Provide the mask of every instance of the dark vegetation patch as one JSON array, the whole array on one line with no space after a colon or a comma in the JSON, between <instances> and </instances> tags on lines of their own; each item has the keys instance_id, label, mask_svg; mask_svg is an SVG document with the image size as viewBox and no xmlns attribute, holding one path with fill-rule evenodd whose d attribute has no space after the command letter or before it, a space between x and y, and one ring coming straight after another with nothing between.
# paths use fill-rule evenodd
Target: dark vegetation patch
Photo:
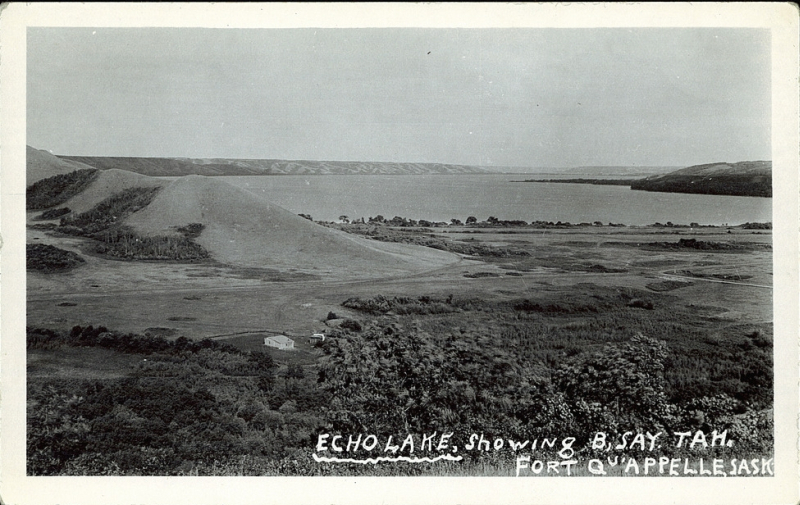
<instances>
[{"instance_id":1,"label":"dark vegetation patch","mask_svg":"<svg viewBox=\"0 0 800 505\"><path fill-rule=\"evenodd\" d=\"M94 169L82 169L66 174L61 174L38 181L26 188L26 210L42 210L62 204L83 191L96 178L98 171Z\"/></svg>"},{"instance_id":2,"label":"dark vegetation patch","mask_svg":"<svg viewBox=\"0 0 800 505\"><path fill-rule=\"evenodd\" d=\"M73 306L77 306L79 304L72 302L62 302L57 304L59 306L69 307Z\"/></svg>"},{"instance_id":3,"label":"dark vegetation patch","mask_svg":"<svg viewBox=\"0 0 800 505\"><path fill-rule=\"evenodd\" d=\"M625 269L610 268L603 265L598 264L594 264L590 266L587 266L585 271L589 272L606 273L623 273L628 271Z\"/></svg>"},{"instance_id":4,"label":"dark vegetation patch","mask_svg":"<svg viewBox=\"0 0 800 505\"><path fill-rule=\"evenodd\" d=\"M131 228L127 226L116 226L112 229L105 230L92 236L101 243L95 246L94 251L99 254L119 259L134 260L162 260L195 261L209 258L209 253L200 245L185 237L165 236L143 236L138 234Z\"/></svg>"},{"instance_id":5,"label":"dark vegetation patch","mask_svg":"<svg viewBox=\"0 0 800 505\"><path fill-rule=\"evenodd\" d=\"M67 207L61 207L63 208L50 209L45 211L40 215L35 217L34 220L50 220L57 219L61 217L70 213L72 211Z\"/></svg>"},{"instance_id":6,"label":"dark vegetation patch","mask_svg":"<svg viewBox=\"0 0 800 505\"><path fill-rule=\"evenodd\" d=\"M339 328L356 332L362 331L362 325L358 321L348 318L343 321L339 326Z\"/></svg>"},{"instance_id":7,"label":"dark vegetation patch","mask_svg":"<svg viewBox=\"0 0 800 505\"><path fill-rule=\"evenodd\" d=\"M645 293L639 290L627 288L609 289L602 289L590 284L584 284L591 294L577 294L547 293L535 298L528 298L512 303L513 309L525 313L536 313L540 315L559 316L579 314L594 314L618 310L624 307L639 307L637 300L645 299ZM665 302L671 301L671 298L663 298ZM648 300L652 308L653 301Z\"/></svg>"},{"instance_id":8,"label":"dark vegetation patch","mask_svg":"<svg viewBox=\"0 0 800 505\"><path fill-rule=\"evenodd\" d=\"M637 266L653 268L667 267L684 264L686 262L683 260L667 259L657 259L655 260L648 260L638 261L634 263Z\"/></svg>"},{"instance_id":9,"label":"dark vegetation patch","mask_svg":"<svg viewBox=\"0 0 800 505\"><path fill-rule=\"evenodd\" d=\"M26 226L31 229L44 231L57 232L58 228L58 225L54 223L34 223Z\"/></svg>"},{"instance_id":10,"label":"dark vegetation patch","mask_svg":"<svg viewBox=\"0 0 800 505\"><path fill-rule=\"evenodd\" d=\"M192 223L182 227L178 227L177 230L180 233L187 239L194 239L199 237L205 227L202 223Z\"/></svg>"},{"instance_id":11,"label":"dark vegetation patch","mask_svg":"<svg viewBox=\"0 0 800 505\"><path fill-rule=\"evenodd\" d=\"M144 330L144 335L149 336L168 337L176 335L178 332L175 328L157 327L150 327Z\"/></svg>"},{"instance_id":12,"label":"dark vegetation patch","mask_svg":"<svg viewBox=\"0 0 800 505\"><path fill-rule=\"evenodd\" d=\"M709 273L704 273L696 272L689 270L681 270L676 273L686 276L698 278L711 278L729 281L738 281L750 279L754 276L750 275L731 274Z\"/></svg>"},{"instance_id":13,"label":"dark vegetation patch","mask_svg":"<svg viewBox=\"0 0 800 505\"><path fill-rule=\"evenodd\" d=\"M694 239L679 239L679 242L652 242L644 246L648 249L659 249L682 250L690 249L706 251L742 251L765 250L772 250L771 245L757 242L717 242L705 241Z\"/></svg>"},{"instance_id":14,"label":"dark vegetation patch","mask_svg":"<svg viewBox=\"0 0 800 505\"><path fill-rule=\"evenodd\" d=\"M592 284L584 284L589 293L575 293L571 294L544 292L536 298L529 298L506 301L488 301L477 298L457 298L451 295L445 298L433 296L408 297L404 296L387 297L381 294L371 298L352 297L341 303L345 307L372 315L394 314L399 315L417 315L440 314L459 312L474 312L501 313L505 312L536 313L543 315L595 314L611 310L617 310L630 305L635 300L643 299L652 303L652 297L648 297L646 292L629 288L601 288ZM672 297L666 296L659 299L666 303L673 301Z\"/></svg>"},{"instance_id":15,"label":"dark vegetation patch","mask_svg":"<svg viewBox=\"0 0 800 505\"><path fill-rule=\"evenodd\" d=\"M26 268L29 270L35 270L45 273L66 272L86 262L81 256L74 252L61 249L51 245L41 244L26 244Z\"/></svg>"},{"instance_id":16,"label":"dark vegetation patch","mask_svg":"<svg viewBox=\"0 0 800 505\"><path fill-rule=\"evenodd\" d=\"M167 318L167 320L172 321L195 321L198 319L194 317L184 316L172 316Z\"/></svg>"},{"instance_id":17,"label":"dark vegetation patch","mask_svg":"<svg viewBox=\"0 0 800 505\"><path fill-rule=\"evenodd\" d=\"M357 297L350 298L342 303L344 307L375 315L391 313L398 314L432 314L464 310L467 305L465 301L457 302L452 295L444 299L428 296L422 296L418 298L406 297L386 297L379 295L373 298L365 299Z\"/></svg>"},{"instance_id":18,"label":"dark vegetation patch","mask_svg":"<svg viewBox=\"0 0 800 505\"><path fill-rule=\"evenodd\" d=\"M463 277L470 278L480 278L495 277L499 277L500 275L496 273L492 272L475 272L473 273L468 273L463 275Z\"/></svg>"},{"instance_id":19,"label":"dark vegetation patch","mask_svg":"<svg viewBox=\"0 0 800 505\"><path fill-rule=\"evenodd\" d=\"M646 287L653 291L660 292L664 292L691 286L695 283L680 281L666 280L664 281L656 282L647 284Z\"/></svg>"},{"instance_id":20,"label":"dark vegetation patch","mask_svg":"<svg viewBox=\"0 0 800 505\"><path fill-rule=\"evenodd\" d=\"M748 222L741 225L742 229L761 229L772 230L772 223L770 222L761 223L757 222Z\"/></svg>"},{"instance_id":21,"label":"dark vegetation patch","mask_svg":"<svg viewBox=\"0 0 800 505\"><path fill-rule=\"evenodd\" d=\"M649 310L653 310L655 308L653 303L651 300L641 299L631 299L627 304L628 307L641 308Z\"/></svg>"}]
</instances>

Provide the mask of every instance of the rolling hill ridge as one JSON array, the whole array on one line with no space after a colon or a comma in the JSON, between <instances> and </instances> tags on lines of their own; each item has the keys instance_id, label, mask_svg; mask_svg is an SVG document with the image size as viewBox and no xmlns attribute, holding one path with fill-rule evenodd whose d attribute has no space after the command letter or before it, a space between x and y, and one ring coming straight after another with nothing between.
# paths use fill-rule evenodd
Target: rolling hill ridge
<instances>
[{"instance_id":1,"label":"rolling hill ridge","mask_svg":"<svg viewBox=\"0 0 800 505\"><path fill-rule=\"evenodd\" d=\"M228 175L232 176L241 175L406 175L429 174L468 174L495 173L487 169L475 166L434 163L360 162L262 159L192 158L107 157L83 156L58 156L65 162L81 163L102 170L115 168L152 176L169 176L200 175L213 176Z\"/></svg>"}]
</instances>

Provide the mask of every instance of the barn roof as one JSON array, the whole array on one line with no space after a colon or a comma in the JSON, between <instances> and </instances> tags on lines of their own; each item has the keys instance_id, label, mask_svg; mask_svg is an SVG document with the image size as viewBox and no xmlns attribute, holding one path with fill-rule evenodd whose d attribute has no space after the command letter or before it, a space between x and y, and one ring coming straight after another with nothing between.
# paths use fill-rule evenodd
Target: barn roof
<instances>
[{"instance_id":1,"label":"barn roof","mask_svg":"<svg viewBox=\"0 0 800 505\"><path fill-rule=\"evenodd\" d=\"M270 340L280 344L286 344L292 342L293 342L293 340L283 335L279 335L275 336L268 337L266 338Z\"/></svg>"}]
</instances>

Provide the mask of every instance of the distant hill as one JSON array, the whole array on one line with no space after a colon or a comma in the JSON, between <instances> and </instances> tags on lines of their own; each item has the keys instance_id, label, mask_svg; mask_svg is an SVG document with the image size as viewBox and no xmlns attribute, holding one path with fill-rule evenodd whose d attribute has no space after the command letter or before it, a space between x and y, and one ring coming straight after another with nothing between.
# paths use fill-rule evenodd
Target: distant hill
<instances>
[{"instance_id":1,"label":"distant hill","mask_svg":"<svg viewBox=\"0 0 800 505\"><path fill-rule=\"evenodd\" d=\"M237 159L215 158L202 159L180 158L115 157L71 156L58 156L65 161L82 163L100 169L120 169L151 176L173 176L196 175L214 176L225 175L392 175L496 173L483 167L432 163L360 162L259 159Z\"/></svg>"},{"instance_id":2,"label":"distant hill","mask_svg":"<svg viewBox=\"0 0 800 505\"><path fill-rule=\"evenodd\" d=\"M722 162L689 167L665 174L652 176L632 183L631 188L635 190L723 195L772 197L772 190L771 161L746 161L735 163Z\"/></svg>"},{"instance_id":3,"label":"distant hill","mask_svg":"<svg viewBox=\"0 0 800 505\"><path fill-rule=\"evenodd\" d=\"M505 172L512 173L546 175L568 175L572 177L585 176L590 178L597 177L613 176L627 178L644 177L652 175L668 173L682 167L678 166L578 166L576 167L532 167L522 170L508 170Z\"/></svg>"},{"instance_id":4,"label":"distant hill","mask_svg":"<svg viewBox=\"0 0 800 505\"><path fill-rule=\"evenodd\" d=\"M70 173L82 169L94 168L76 161L60 159L60 158L46 151L36 149L30 146L26 146L26 185L30 185L40 180L62 174Z\"/></svg>"},{"instance_id":5,"label":"distant hill","mask_svg":"<svg viewBox=\"0 0 800 505\"><path fill-rule=\"evenodd\" d=\"M680 168L676 166L582 166L580 167L574 167L566 169L561 173L568 174L595 175L596 176L644 176L656 174L664 174Z\"/></svg>"}]
</instances>

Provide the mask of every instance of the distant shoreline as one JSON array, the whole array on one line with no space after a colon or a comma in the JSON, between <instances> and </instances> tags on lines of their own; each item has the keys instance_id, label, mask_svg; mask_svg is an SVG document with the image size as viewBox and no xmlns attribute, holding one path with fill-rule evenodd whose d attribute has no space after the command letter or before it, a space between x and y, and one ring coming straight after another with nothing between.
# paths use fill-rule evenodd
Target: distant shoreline
<instances>
[{"instance_id":1,"label":"distant shoreline","mask_svg":"<svg viewBox=\"0 0 800 505\"><path fill-rule=\"evenodd\" d=\"M512 181L510 182L539 183L565 183L582 184L605 185L609 185L630 186L634 181L638 181L640 179L598 179L576 178L571 179L529 179L518 181Z\"/></svg>"}]
</instances>

